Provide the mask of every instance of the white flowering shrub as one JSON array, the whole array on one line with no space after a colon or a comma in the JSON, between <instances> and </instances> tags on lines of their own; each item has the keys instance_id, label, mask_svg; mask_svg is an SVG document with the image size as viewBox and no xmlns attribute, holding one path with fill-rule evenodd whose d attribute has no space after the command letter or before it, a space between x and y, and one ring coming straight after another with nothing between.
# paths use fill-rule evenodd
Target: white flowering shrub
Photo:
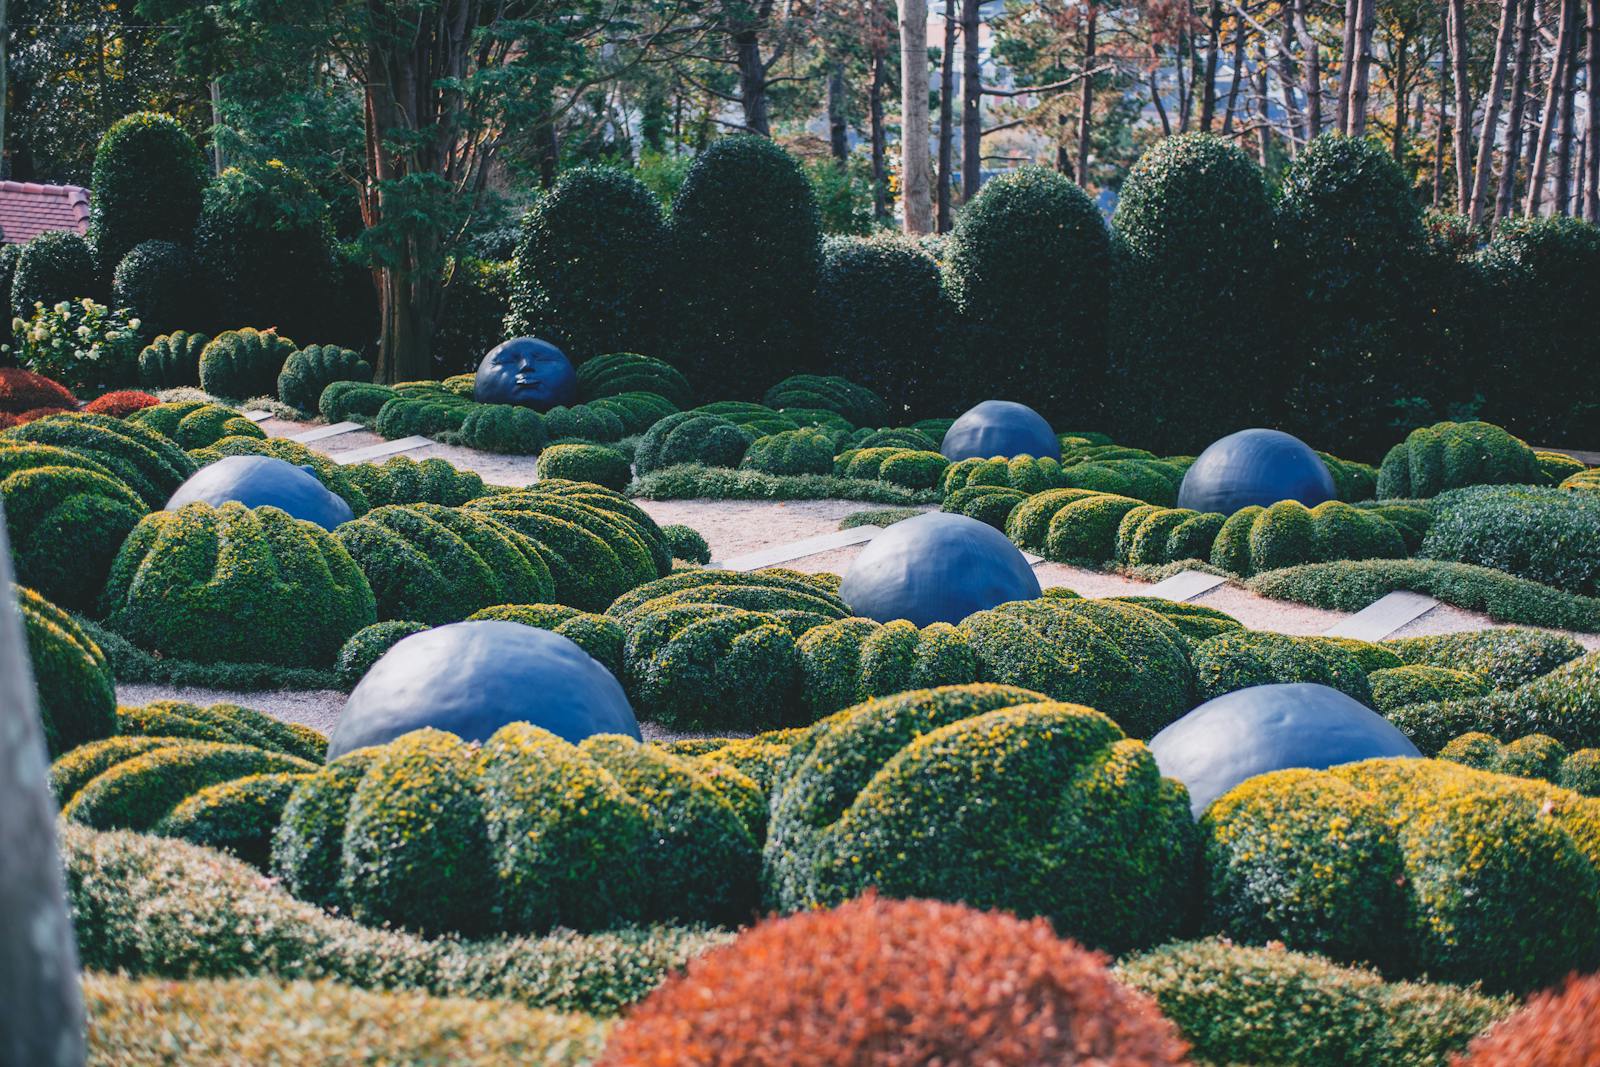
<instances>
[{"instance_id":1,"label":"white flowering shrub","mask_svg":"<svg viewBox=\"0 0 1600 1067\"><path fill-rule=\"evenodd\" d=\"M13 320L13 331L23 366L62 383L80 397L89 398L135 383L138 357L141 347L140 322L125 309L113 310L86 297L49 306L37 302L32 317Z\"/></svg>"}]
</instances>

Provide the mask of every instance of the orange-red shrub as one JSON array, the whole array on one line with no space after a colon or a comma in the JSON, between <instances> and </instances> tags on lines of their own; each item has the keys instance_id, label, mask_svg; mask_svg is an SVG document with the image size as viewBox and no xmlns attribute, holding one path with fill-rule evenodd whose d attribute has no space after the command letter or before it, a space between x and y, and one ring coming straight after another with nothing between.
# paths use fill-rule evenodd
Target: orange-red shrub
<instances>
[{"instance_id":1,"label":"orange-red shrub","mask_svg":"<svg viewBox=\"0 0 1600 1067\"><path fill-rule=\"evenodd\" d=\"M0 368L0 412L19 414L34 409L47 407L65 410L76 409L77 399L63 386L53 380L22 368Z\"/></svg>"},{"instance_id":2,"label":"orange-red shrub","mask_svg":"<svg viewBox=\"0 0 1600 1067\"><path fill-rule=\"evenodd\" d=\"M158 405L160 401L155 397L145 392L137 390L122 390L105 394L87 404L84 409L87 412L107 415L120 418L144 408Z\"/></svg>"},{"instance_id":3,"label":"orange-red shrub","mask_svg":"<svg viewBox=\"0 0 1600 1067\"><path fill-rule=\"evenodd\" d=\"M14 415L6 412L0 411L0 430L2 430L20 424L20 420Z\"/></svg>"},{"instance_id":4,"label":"orange-red shrub","mask_svg":"<svg viewBox=\"0 0 1600 1067\"><path fill-rule=\"evenodd\" d=\"M1185 1063L1185 1046L1151 1001L1111 978L1104 957L1057 937L1048 923L933 901L893 901L869 895L828 911L812 911L762 922L729 944L702 955L629 1012L614 1033L600 1062L605 1067L895 1067L930 1064L1029 1067L1086 1063L1134 1067Z\"/></svg>"},{"instance_id":5,"label":"orange-red shrub","mask_svg":"<svg viewBox=\"0 0 1600 1067\"><path fill-rule=\"evenodd\" d=\"M1563 988L1542 993L1531 998L1525 1007L1473 1042L1465 1055L1456 1061L1457 1067L1600 1067L1600 974L1570 977Z\"/></svg>"},{"instance_id":6,"label":"orange-red shrub","mask_svg":"<svg viewBox=\"0 0 1600 1067\"><path fill-rule=\"evenodd\" d=\"M50 415L65 413L72 409L52 406L42 406L23 411L15 416L16 422L21 425Z\"/></svg>"}]
</instances>

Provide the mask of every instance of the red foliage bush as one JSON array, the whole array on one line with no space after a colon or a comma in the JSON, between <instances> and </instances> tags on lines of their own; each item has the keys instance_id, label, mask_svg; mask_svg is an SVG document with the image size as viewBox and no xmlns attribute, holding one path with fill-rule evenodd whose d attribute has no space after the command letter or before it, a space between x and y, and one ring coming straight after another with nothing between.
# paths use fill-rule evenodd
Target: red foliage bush
<instances>
[{"instance_id":1,"label":"red foliage bush","mask_svg":"<svg viewBox=\"0 0 1600 1067\"><path fill-rule=\"evenodd\" d=\"M63 386L53 380L22 368L0 368L0 412L19 414L34 409L48 407L65 410L76 409L77 399Z\"/></svg>"},{"instance_id":2,"label":"red foliage bush","mask_svg":"<svg viewBox=\"0 0 1600 1067\"><path fill-rule=\"evenodd\" d=\"M65 413L73 409L53 406L34 407L15 415L16 424L24 424L51 415Z\"/></svg>"},{"instance_id":3,"label":"red foliage bush","mask_svg":"<svg viewBox=\"0 0 1600 1067\"><path fill-rule=\"evenodd\" d=\"M17 416L6 412L0 412L0 431L12 426L19 425L20 421Z\"/></svg>"},{"instance_id":4,"label":"red foliage bush","mask_svg":"<svg viewBox=\"0 0 1600 1067\"><path fill-rule=\"evenodd\" d=\"M1472 1043L1465 1056L1455 1060L1457 1067L1600 1067L1600 974L1570 977L1563 988L1535 995L1522 1010L1509 1017Z\"/></svg>"},{"instance_id":5,"label":"red foliage bush","mask_svg":"<svg viewBox=\"0 0 1600 1067\"><path fill-rule=\"evenodd\" d=\"M142 391L134 390L122 390L105 394L87 404L84 409L87 412L101 414L121 418L141 409L158 405L160 401L155 397Z\"/></svg>"},{"instance_id":6,"label":"red foliage bush","mask_svg":"<svg viewBox=\"0 0 1600 1067\"><path fill-rule=\"evenodd\" d=\"M605 1067L909 1067L915 1065L1030 1067L1087 1063L1133 1067L1185 1063L1186 1047L1152 1002L1110 977L1103 957L1057 937L1048 923L933 901L892 901L869 895L832 910L808 912L761 922L732 943L702 955L631 1010L615 1030L599 1063Z\"/></svg>"}]
</instances>

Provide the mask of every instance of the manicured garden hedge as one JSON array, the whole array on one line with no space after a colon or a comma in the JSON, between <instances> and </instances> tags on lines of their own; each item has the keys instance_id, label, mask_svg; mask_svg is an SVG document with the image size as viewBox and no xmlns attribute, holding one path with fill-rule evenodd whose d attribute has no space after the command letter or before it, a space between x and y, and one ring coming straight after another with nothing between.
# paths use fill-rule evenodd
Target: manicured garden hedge
<instances>
[{"instance_id":1,"label":"manicured garden hedge","mask_svg":"<svg viewBox=\"0 0 1600 1067\"><path fill-rule=\"evenodd\" d=\"M114 679L101 650L66 613L26 586L14 586L21 614L38 701L38 709L47 750L52 757L116 731Z\"/></svg>"},{"instance_id":2,"label":"manicured garden hedge","mask_svg":"<svg viewBox=\"0 0 1600 1067\"><path fill-rule=\"evenodd\" d=\"M328 385L336 381L372 382L372 366L355 351L335 345L312 345L294 352L285 361L277 378L276 394L282 402L300 410L310 412L317 410L320 398Z\"/></svg>"},{"instance_id":3,"label":"manicured garden hedge","mask_svg":"<svg viewBox=\"0 0 1600 1067\"><path fill-rule=\"evenodd\" d=\"M1405 705L1385 712L1425 753L1436 752L1457 735L1478 730L1506 742L1531 733L1543 733L1573 748L1600 747L1600 652L1592 652L1572 660L1513 689L1495 691L1483 696Z\"/></svg>"},{"instance_id":4,"label":"manicured garden hedge","mask_svg":"<svg viewBox=\"0 0 1600 1067\"><path fill-rule=\"evenodd\" d=\"M220 404L196 400L160 404L142 409L131 416L130 421L150 428L170 438L185 450L197 450L210 447L227 437L267 438L265 432L234 409Z\"/></svg>"},{"instance_id":5,"label":"manicured garden hedge","mask_svg":"<svg viewBox=\"0 0 1600 1067\"><path fill-rule=\"evenodd\" d=\"M196 471L196 465L174 442L157 432L135 423L104 415L72 413L52 415L0 432L0 439L54 446L77 453L98 464L135 492L150 508L160 508L183 481Z\"/></svg>"},{"instance_id":6,"label":"manicured garden hedge","mask_svg":"<svg viewBox=\"0 0 1600 1067\"><path fill-rule=\"evenodd\" d=\"M290 355L297 351L294 342L272 330L262 331L251 327L220 333L206 344L200 355L198 370L200 386L208 393L237 400L278 394L278 380Z\"/></svg>"},{"instance_id":7,"label":"manicured garden hedge","mask_svg":"<svg viewBox=\"0 0 1600 1067\"><path fill-rule=\"evenodd\" d=\"M1379 498L1429 498L1446 490L1469 485L1510 483L1535 484L1544 481L1533 449L1500 427L1486 422L1443 422L1414 430L1385 455L1376 486Z\"/></svg>"},{"instance_id":8,"label":"manicured garden hedge","mask_svg":"<svg viewBox=\"0 0 1600 1067\"><path fill-rule=\"evenodd\" d=\"M1529 486L1476 486L1448 491L1432 501L1435 517L1420 551L1426 557L1487 567L1591 598L1600 592L1600 495Z\"/></svg>"},{"instance_id":9,"label":"manicured garden hedge","mask_svg":"<svg viewBox=\"0 0 1600 1067\"><path fill-rule=\"evenodd\" d=\"M172 388L188 386L199 387L199 362L202 352L211 339L209 335L179 329L159 335L141 351L139 358L139 383L147 388Z\"/></svg>"},{"instance_id":10,"label":"manicured garden hedge","mask_svg":"<svg viewBox=\"0 0 1600 1067\"><path fill-rule=\"evenodd\" d=\"M1530 734L1504 745L1485 734L1472 732L1460 735L1440 750L1438 757L1496 773L1544 780L1588 797L1600 797L1600 748L1569 749L1554 739L1541 734Z\"/></svg>"}]
</instances>

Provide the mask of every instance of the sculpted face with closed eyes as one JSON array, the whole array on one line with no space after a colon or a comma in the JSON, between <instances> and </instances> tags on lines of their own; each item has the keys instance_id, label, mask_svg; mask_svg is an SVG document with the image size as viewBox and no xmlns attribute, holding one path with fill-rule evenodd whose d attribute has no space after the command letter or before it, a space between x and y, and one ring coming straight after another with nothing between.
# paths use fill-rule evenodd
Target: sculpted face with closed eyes
<instances>
[{"instance_id":1,"label":"sculpted face with closed eyes","mask_svg":"<svg viewBox=\"0 0 1600 1067\"><path fill-rule=\"evenodd\" d=\"M511 404L546 411L553 407L572 403L576 395L576 376L572 364L561 350L546 341L524 337L506 341L489 352L480 363L475 378L474 399L480 403Z\"/></svg>"}]
</instances>

